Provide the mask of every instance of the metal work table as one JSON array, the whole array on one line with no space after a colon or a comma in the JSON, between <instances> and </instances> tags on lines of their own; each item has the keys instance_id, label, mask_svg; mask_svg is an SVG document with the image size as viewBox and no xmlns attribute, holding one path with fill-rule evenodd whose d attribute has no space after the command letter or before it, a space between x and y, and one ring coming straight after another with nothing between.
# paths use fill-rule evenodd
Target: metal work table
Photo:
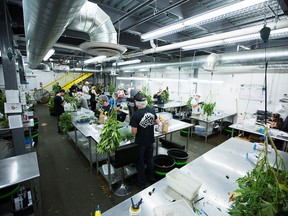
<instances>
[{"instance_id":1,"label":"metal work table","mask_svg":"<svg viewBox=\"0 0 288 216\"><path fill-rule=\"evenodd\" d=\"M185 129L189 129L193 126L192 124L181 121L179 120L172 119L168 120L169 124L168 129L168 133L166 133L154 131L154 135L156 140L156 156L158 153L158 146L159 144L158 139L162 136L164 136L170 134L170 140L172 140L172 133ZM187 152L188 147L189 137L189 136L187 136L187 140L185 148Z\"/></svg>"},{"instance_id":2,"label":"metal work table","mask_svg":"<svg viewBox=\"0 0 288 216\"><path fill-rule=\"evenodd\" d=\"M32 196L33 201L34 215L42 215L41 199L39 183L39 179L40 175L39 170L37 156L35 152L32 153L29 153L21 155L0 160L0 171L1 175L0 182L0 189L20 183L29 182L29 184Z\"/></svg>"},{"instance_id":3,"label":"metal work table","mask_svg":"<svg viewBox=\"0 0 288 216\"><path fill-rule=\"evenodd\" d=\"M157 108L163 109L164 110L172 108L184 107L188 105L184 102L180 101L175 102L177 101L173 101L163 104L154 104L153 106Z\"/></svg>"},{"instance_id":4,"label":"metal work table","mask_svg":"<svg viewBox=\"0 0 288 216\"><path fill-rule=\"evenodd\" d=\"M263 134L259 132L261 125L256 125L256 124L248 127L241 123L237 123L229 126L229 127L233 129L231 132L231 137L235 136L234 135L234 129L246 132L255 134L260 136L264 135ZM278 140L284 141L282 149L283 151L287 151L288 145L288 133L285 132L277 129L270 129L270 134L271 138Z\"/></svg>"},{"instance_id":5,"label":"metal work table","mask_svg":"<svg viewBox=\"0 0 288 216\"><path fill-rule=\"evenodd\" d=\"M207 139L210 134L213 134L211 133L209 134L208 128L210 124L216 121L221 121L220 130L220 135L222 131L223 119L228 118L232 118L232 124L234 120L234 117L238 114L234 113L229 114L227 113L223 113L220 115L213 115L208 118L202 115L193 115L189 118L192 120L190 121L195 120L205 123L206 128L205 132L201 133L195 133L197 134L205 137L205 142L207 142Z\"/></svg>"},{"instance_id":6,"label":"metal work table","mask_svg":"<svg viewBox=\"0 0 288 216\"><path fill-rule=\"evenodd\" d=\"M236 181L238 178L244 176L247 172L252 170L254 166L245 156L247 152L260 152L253 149L253 143L233 138L231 138L188 164L181 169L186 173L199 179L203 182L198 194L194 200L204 197L205 198L193 206L201 213L194 215L204 215L203 210L208 215L219 216L228 215L227 210L230 205L228 192L231 192L238 188ZM178 200L185 199L178 193L167 186L166 178L161 180L133 196L133 201L139 201L142 197L143 203L141 206L141 216L153 216L153 208L173 202L173 200ZM125 216L129 214L129 208L131 205L130 197L126 200L110 209L102 214L104 216ZM270 163L273 164L275 160L275 153L272 151L269 155ZM285 163L288 164L288 154L284 152L280 151ZM155 187L155 191L150 195L149 194ZM186 200L191 207L191 201Z\"/></svg>"},{"instance_id":7,"label":"metal work table","mask_svg":"<svg viewBox=\"0 0 288 216\"><path fill-rule=\"evenodd\" d=\"M26 152L31 152L32 150L32 134L31 130L34 126L34 119L32 118L27 122L23 122L23 127L24 129L28 129L30 141L29 146L29 148L26 148ZM11 129L8 127L0 127L0 134L2 134L6 132L9 132Z\"/></svg>"}]
</instances>

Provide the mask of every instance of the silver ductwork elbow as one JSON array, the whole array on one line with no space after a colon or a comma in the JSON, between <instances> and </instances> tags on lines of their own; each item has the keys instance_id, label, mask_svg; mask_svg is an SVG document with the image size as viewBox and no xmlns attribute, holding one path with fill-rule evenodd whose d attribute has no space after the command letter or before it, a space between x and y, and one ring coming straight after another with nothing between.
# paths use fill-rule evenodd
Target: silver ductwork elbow
<instances>
[{"instance_id":1,"label":"silver ductwork elbow","mask_svg":"<svg viewBox=\"0 0 288 216\"><path fill-rule=\"evenodd\" d=\"M26 43L28 63L30 68L36 68L40 63L48 51L48 50L52 48L59 38L63 33L68 25L79 12L86 0L64 0L66 1L52 0L47 1L45 0L38 0L34 1L28 0L23 0L23 6L24 20Z\"/></svg>"},{"instance_id":2,"label":"silver ductwork elbow","mask_svg":"<svg viewBox=\"0 0 288 216\"><path fill-rule=\"evenodd\" d=\"M88 34L90 37L90 41L99 42L112 43L117 44L117 33L109 16L96 4L90 2L86 2L83 6L78 14L69 25L67 29L84 32Z\"/></svg>"}]
</instances>

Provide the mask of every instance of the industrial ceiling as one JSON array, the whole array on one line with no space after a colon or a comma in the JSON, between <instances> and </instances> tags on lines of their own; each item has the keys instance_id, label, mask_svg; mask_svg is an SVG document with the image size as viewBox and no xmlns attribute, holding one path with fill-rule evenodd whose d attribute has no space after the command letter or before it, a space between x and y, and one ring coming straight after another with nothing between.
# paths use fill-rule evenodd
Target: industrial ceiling
<instances>
[{"instance_id":1,"label":"industrial ceiling","mask_svg":"<svg viewBox=\"0 0 288 216\"><path fill-rule=\"evenodd\" d=\"M98 42L102 42L103 37L92 40L90 32L78 30L83 18L79 17L79 22L73 25L76 16L85 0L53 1L35 1L40 3L35 6L28 0L7 0L7 10L10 17L6 21L11 23L14 39L14 48L19 50L23 56L27 56L27 49L30 53L27 43L29 37L27 27L33 21L38 30L45 29L45 34L58 34L49 31L49 19L53 25L58 22L57 18L66 13L71 13L69 24L62 28L63 32L55 40L48 43L49 37L44 40L31 38L34 47L41 47L41 51L46 52L51 48L55 49L55 53L48 61L68 66L72 68L80 67L85 68L95 68L100 65L104 67L111 67L112 63L138 58L144 63L160 62L164 63L175 62L185 58L206 55L212 53L221 54L261 49L265 47L270 48L287 49L288 36L287 1L281 0L275 0L261 1L257 4L227 13L228 6L238 7L234 4L245 2L238 0L132 0L91 0L90 3L94 3L110 18L112 27L114 27L115 39L107 41L120 45L117 49L120 52L108 55L108 60L85 65L83 62L103 53L90 50L91 42L101 47ZM259 33L265 24L271 28L271 37L266 44L258 37L247 39L234 40L234 38L227 38L227 35L241 36L248 31ZM201 21L186 25L167 33L149 38L145 38L147 34L174 24L184 25L185 21L190 18L198 18L205 15L209 17ZM220 15L215 16L210 12L224 10ZM23 9L28 10L28 14L23 13ZM42 53L37 57L43 59ZM75 5L73 12L70 6ZM188 44L194 45L187 49ZM274 32L279 29L284 31ZM34 11L36 15L30 14ZM68 2L64 4L58 2ZM107 51L106 47L102 50ZM124 52L123 48L128 49Z\"/></svg>"}]
</instances>

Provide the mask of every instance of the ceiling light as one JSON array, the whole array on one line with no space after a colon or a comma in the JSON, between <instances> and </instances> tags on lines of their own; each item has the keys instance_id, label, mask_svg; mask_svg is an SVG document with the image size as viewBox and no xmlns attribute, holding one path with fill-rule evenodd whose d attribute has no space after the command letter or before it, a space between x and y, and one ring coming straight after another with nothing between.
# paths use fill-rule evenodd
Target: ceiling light
<instances>
[{"instance_id":1,"label":"ceiling light","mask_svg":"<svg viewBox=\"0 0 288 216\"><path fill-rule=\"evenodd\" d=\"M140 77L118 77L115 79L120 80L137 80L148 81L148 78Z\"/></svg>"},{"instance_id":2,"label":"ceiling light","mask_svg":"<svg viewBox=\"0 0 288 216\"><path fill-rule=\"evenodd\" d=\"M95 63L100 63L106 59L107 57L103 55L100 55L102 56L98 56L90 59L85 60L84 63L85 65Z\"/></svg>"},{"instance_id":3,"label":"ceiling light","mask_svg":"<svg viewBox=\"0 0 288 216\"><path fill-rule=\"evenodd\" d=\"M149 81L170 82L189 82L205 83L209 83L220 84L224 83L224 81L218 80L209 80L191 79L178 79L160 78L154 78L136 77L118 77L115 79L120 80L132 80L145 81Z\"/></svg>"},{"instance_id":4,"label":"ceiling light","mask_svg":"<svg viewBox=\"0 0 288 216\"><path fill-rule=\"evenodd\" d=\"M255 33L251 34L242 36L238 36L230 38L223 39L221 40L216 40L222 35L214 35L214 37L215 41L208 42L202 43L197 44L189 46L186 46L181 49L186 50L193 50L203 48L218 46L223 45L229 45L237 43L247 42L248 41L257 40L261 39L260 34L258 33ZM272 30L270 34L270 39L276 39L286 37L288 36L288 28L281 28L283 29ZM201 38L204 39L206 38ZM194 39L197 40L199 39Z\"/></svg>"},{"instance_id":5,"label":"ceiling light","mask_svg":"<svg viewBox=\"0 0 288 216\"><path fill-rule=\"evenodd\" d=\"M141 60L139 59L136 59L132 60L119 62L115 62L111 65L114 66L121 66L125 65L134 64L141 63Z\"/></svg>"},{"instance_id":6,"label":"ceiling light","mask_svg":"<svg viewBox=\"0 0 288 216\"><path fill-rule=\"evenodd\" d=\"M43 60L46 61L55 53L55 49L50 49L44 57Z\"/></svg>"},{"instance_id":7,"label":"ceiling light","mask_svg":"<svg viewBox=\"0 0 288 216\"><path fill-rule=\"evenodd\" d=\"M241 10L248 7L265 2L266 0L245 0L222 8L213 10L213 11L196 16L189 18L185 19L181 21L156 30L151 32L146 33L141 35L141 39L146 40L152 39L179 32L191 27L198 25L201 25L216 21L222 19L227 18L227 16L231 15L231 13L238 11L239 13L243 13Z\"/></svg>"}]
</instances>

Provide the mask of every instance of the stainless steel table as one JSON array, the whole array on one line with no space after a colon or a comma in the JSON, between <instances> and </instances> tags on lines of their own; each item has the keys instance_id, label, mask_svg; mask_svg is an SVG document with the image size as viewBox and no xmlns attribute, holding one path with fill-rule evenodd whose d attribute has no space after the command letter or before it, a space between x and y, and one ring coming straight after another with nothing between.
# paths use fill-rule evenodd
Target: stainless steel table
<instances>
[{"instance_id":1,"label":"stainless steel table","mask_svg":"<svg viewBox=\"0 0 288 216\"><path fill-rule=\"evenodd\" d=\"M158 132L154 132L154 134L156 141L156 156L158 153L158 147L159 143L158 139L162 136L164 136L170 134L170 140L172 140L172 133L188 128L190 130L193 125L194 124L187 123L179 120L171 119L167 121L169 122L168 130L168 133ZM187 152L188 148L189 136L187 136L187 139L185 149Z\"/></svg>"},{"instance_id":2,"label":"stainless steel table","mask_svg":"<svg viewBox=\"0 0 288 216\"><path fill-rule=\"evenodd\" d=\"M199 179L203 182L198 195L195 200L202 197L205 198L196 204L195 207L202 215L206 215L203 212L211 216L219 216L228 215L227 210L230 206L228 193L238 188L236 181L238 178L244 176L247 172L252 170L254 166L245 156L247 152L258 152L257 150L253 150L253 143L233 138L231 138L188 164L181 168L184 172ZM141 197L143 200L141 207L142 216L153 216L153 208L162 205L169 204L175 200L185 199L178 193L167 186L166 178L161 180L133 196L134 201L139 201ZM129 208L131 204L129 197L128 199L115 206L101 215L106 216L124 216L129 215ZM288 154L284 152L280 151L285 163L288 164ZM269 155L270 163L273 164L275 160L275 153L271 152ZM155 188L154 192L150 195L148 194ZM186 200L190 206L191 206L191 201Z\"/></svg>"},{"instance_id":3,"label":"stainless steel table","mask_svg":"<svg viewBox=\"0 0 288 216\"><path fill-rule=\"evenodd\" d=\"M0 171L1 175L0 182L0 189L16 184L20 183L29 182L30 189L32 194L34 214L38 216L38 215L42 215L42 206L39 181L40 174L39 171L37 156L35 152L29 153L5 159L0 160Z\"/></svg>"},{"instance_id":4,"label":"stainless steel table","mask_svg":"<svg viewBox=\"0 0 288 216\"><path fill-rule=\"evenodd\" d=\"M28 129L30 141L29 146L29 148L26 148L26 152L31 152L32 150L32 146L33 148L32 143L33 145L32 132L31 130L34 126L34 119L32 118L27 122L23 123L23 127L24 129ZM0 127L0 134L8 132L11 130L9 127Z\"/></svg>"},{"instance_id":5,"label":"stainless steel table","mask_svg":"<svg viewBox=\"0 0 288 216\"><path fill-rule=\"evenodd\" d=\"M234 135L234 129L245 132L252 133L257 135L262 136L263 134L259 132L261 125L251 125L247 126L241 123L242 124L238 123L228 126L233 129L231 132L231 137L235 136ZM282 150L284 151L288 151L288 133L285 132L277 129L270 129L270 137L274 139L283 141L283 145Z\"/></svg>"},{"instance_id":6,"label":"stainless steel table","mask_svg":"<svg viewBox=\"0 0 288 216\"><path fill-rule=\"evenodd\" d=\"M231 118L232 124L234 121L234 117L238 114L236 113L223 113L219 115L213 115L207 118L206 116L200 115L193 115L190 117L191 121L194 120L198 120L196 121L203 122L205 124L206 128L205 132L201 133L195 133L197 134L205 137L205 142L207 142L207 140L208 136L212 134L212 132L209 134L208 128L210 124L216 121L220 121L221 122L220 129L220 135L222 131L223 121L226 118Z\"/></svg>"}]
</instances>

